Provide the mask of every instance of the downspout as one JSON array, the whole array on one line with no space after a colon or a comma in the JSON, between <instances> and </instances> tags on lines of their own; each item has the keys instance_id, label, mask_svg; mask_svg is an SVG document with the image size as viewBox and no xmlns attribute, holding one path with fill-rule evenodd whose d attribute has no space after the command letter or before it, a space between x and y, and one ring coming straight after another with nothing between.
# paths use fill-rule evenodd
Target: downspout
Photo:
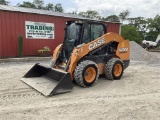
<instances>
[{"instance_id":1,"label":"downspout","mask_svg":"<svg viewBox=\"0 0 160 120\"><path fill-rule=\"evenodd\" d=\"M119 33L121 36L121 29L122 23L120 23L119 28Z\"/></svg>"},{"instance_id":2,"label":"downspout","mask_svg":"<svg viewBox=\"0 0 160 120\"><path fill-rule=\"evenodd\" d=\"M2 30L1 19L2 18L1 15L0 13L0 58L4 57L2 55L2 42L3 44L2 39L2 32L1 34Z\"/></svg>"}]
</instances>

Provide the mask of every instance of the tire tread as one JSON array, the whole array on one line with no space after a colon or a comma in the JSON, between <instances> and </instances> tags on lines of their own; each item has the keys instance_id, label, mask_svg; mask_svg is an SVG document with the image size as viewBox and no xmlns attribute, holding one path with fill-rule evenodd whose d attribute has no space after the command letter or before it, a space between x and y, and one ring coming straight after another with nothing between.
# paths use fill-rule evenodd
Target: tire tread
<instances>
[{"instance_id":1,"label":"tire tread","mask_svg":"<svg viewBox=\"0 0 160 120\"><path fill-rule=\"evenodd\" d=\"M120 61L123 65L124 66L123 62L121 62L123 61L118 58L113 58L109 60L105 66L104 72L107 79L112 80L114 80L114 77L112 73L112 70L114 66L115 62ZM123 75L123 70L122 73Z\"/></svg>"},{"instance_id":2,"label":"tire tread","mask_svg":"<svg viewBox=\"0 0 160 120\"><path fill-rule=\"evenodd\" d=\"M95 65L97 67L97 71L98 69L98 67L96 63L92 61L88 60L84 60L86 61L81 61L83 62L79 63L75 70L74 74L74 78L76 82L78 85L83 87L87 87L84 82L83 79L83 78L82 74L85 67L89 65ZM98 71L96 77L96 79L94 83L96 82L99 76L99 71Z\"/></svg>"}]
</instances>

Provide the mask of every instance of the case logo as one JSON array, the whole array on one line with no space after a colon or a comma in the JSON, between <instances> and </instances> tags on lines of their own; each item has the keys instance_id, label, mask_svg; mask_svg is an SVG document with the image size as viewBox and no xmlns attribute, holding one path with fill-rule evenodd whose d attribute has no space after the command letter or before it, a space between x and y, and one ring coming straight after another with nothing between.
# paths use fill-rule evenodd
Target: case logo
<instances>
[{"instance_id":1,"label":"case logo","mask_svg":"<svg viewBox=\"0 0 160 120\"><path fill-rule=\"evenodd\" d=\"M88 49L91 50L92 50L97 47L103 44L104 42L105 44L105 38L101 38L103 39L99 39L99 40L94 42L94 43L89 44Z\"/></svg>"}]
</instances>

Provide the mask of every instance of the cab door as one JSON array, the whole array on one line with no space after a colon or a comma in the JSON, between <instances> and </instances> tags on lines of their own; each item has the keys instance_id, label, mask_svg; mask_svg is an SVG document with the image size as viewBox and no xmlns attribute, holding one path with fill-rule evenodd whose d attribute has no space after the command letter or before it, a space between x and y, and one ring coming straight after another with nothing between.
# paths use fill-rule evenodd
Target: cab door
<instances>
[{"instance_id":1,"label":"cab door","mask_svg":"<svg viewBox=\"0 0 160 120\"><path fill-rule=\"evenodd\" d=\"M104 34L106 33L105 26L103 24L97 23L88 23L84 24L83 28L82 43L87 43L92 41L100 37Z\"/></svg>"}]
</instances>

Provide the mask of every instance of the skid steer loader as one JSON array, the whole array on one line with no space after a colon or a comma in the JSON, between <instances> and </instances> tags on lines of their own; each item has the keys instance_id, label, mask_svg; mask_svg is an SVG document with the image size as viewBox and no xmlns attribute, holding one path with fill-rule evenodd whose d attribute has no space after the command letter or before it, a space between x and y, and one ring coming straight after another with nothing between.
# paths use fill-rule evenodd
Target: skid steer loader
<instances>
[{"instance_id":1,"label":"skid steer loader","mask_svg":"<svg viewBox=\"0 0 160 120\"><path fill-rule=\"evenodd\" d=\"M66 22L65 35L63 44L58 45L55 49L53 55L53 59L50 64L50 67L43 66L38 63L36 64L23 76L22 81L29 85L46 96L49 96L57 94L71 91L73 87L73 80L80 86L84 87L88 87L93 85L100 75L105 75L107 79L111 80L115 80L120 79L123 73L124 69L128 67L130 60L130 49L129 40L124 40L123 37L115 33L106 33L106 27L103 23L94 21L86 21L82 20L80 21L70 21Z\"/></svg>"}]
</instances>

